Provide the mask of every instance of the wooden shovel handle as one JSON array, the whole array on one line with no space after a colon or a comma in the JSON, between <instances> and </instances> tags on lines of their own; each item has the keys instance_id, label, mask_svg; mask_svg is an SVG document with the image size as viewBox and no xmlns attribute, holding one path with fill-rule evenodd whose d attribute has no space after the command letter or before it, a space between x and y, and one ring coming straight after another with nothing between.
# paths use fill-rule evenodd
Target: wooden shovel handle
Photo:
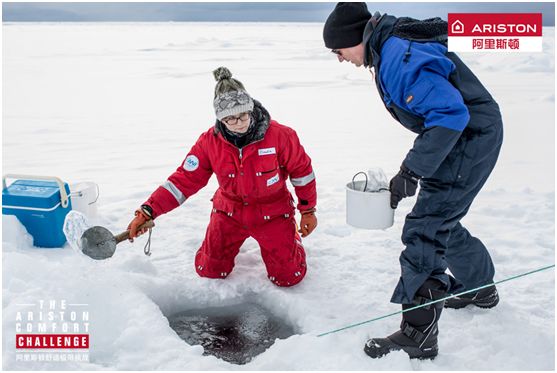
<instances>
[{"instance_id":1,"label":"wooden shovel handle","mask_svg":"<svg viewBox=\"0 0 557 373\"><path fill-rule=\"evenodd\" d=\"M123 241L128 239L130 231L126 229L126 231L115 236L114 235L117 244ZM155 225L153 220L149 220L137 228L139 229L137 230L142 230L146 228L153 228Z\"/></svg>"}]
</instances>

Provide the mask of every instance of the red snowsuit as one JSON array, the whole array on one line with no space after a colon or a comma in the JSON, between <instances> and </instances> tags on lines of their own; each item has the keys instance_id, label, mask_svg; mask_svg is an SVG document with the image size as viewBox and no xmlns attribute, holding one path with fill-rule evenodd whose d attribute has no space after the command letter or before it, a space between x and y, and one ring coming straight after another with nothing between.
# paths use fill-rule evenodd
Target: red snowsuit
<instances>
[{"instance_id":1,"label":"red snowsuit","mask_svg":"<svg viewBox=\"0 0 557 373\"><path fill-rule=\"evenodd\" d=\"M177 207L207 184L212 174L216 174L219 186L213 197L213 208L205 239L195 258L196 271L201 277L224 278L233 270L234 260L243 242L249 237L253 237L259 244L269 279L278 286L291 286L301 282L306 272L305 252L296 229L293 199L285 183L289 176L298 198L297 208L302 211L316 207L316 184L310 158L305 152L294 130L271 120L263 138L239 149L228 141L214 127L201 135L188 154L181 166L153 193L145 204L152 208L154 218Z\"/></svg>"}]
</instances>

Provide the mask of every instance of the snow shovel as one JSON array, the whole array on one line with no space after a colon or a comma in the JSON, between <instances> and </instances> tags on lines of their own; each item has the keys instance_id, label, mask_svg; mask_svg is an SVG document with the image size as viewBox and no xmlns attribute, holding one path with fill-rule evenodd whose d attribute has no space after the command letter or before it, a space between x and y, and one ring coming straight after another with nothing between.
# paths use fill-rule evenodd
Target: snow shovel
<instances>
[{"instance_id":1,"label":"snow shovel","mask_svg":"<svg viewBox=\"0 0 557 373\"><path fill-rule=\"evenodd\" d=\"M81 237L81 242L82 252L86 255L96 260L103 260L112 257L116 249L117 244L129 238L129 230L126 231L115 236L107 229L101 226L95 226L86 230ZM140 230L147 228L151 228L155 226L153 220L149 220L137 229Z\"/></svg>"}]
</instances>

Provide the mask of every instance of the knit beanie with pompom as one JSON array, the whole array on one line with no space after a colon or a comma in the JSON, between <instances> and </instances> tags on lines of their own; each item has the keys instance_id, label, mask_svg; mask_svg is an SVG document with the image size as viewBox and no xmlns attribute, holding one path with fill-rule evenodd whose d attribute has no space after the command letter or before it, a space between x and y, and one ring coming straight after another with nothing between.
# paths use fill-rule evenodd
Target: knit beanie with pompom
<instances>
[{"instance_id":1,"label":"knit beanie with pompom","mask_svg":"<svg viewBox=\"0 0 557 373\"><path fill-rule=\"evenodd\" d=\"M220 120L228 116L237 115L244 112L249 112L253 110L254 106L254 102L250 95L246 91L242 83L232 77L232 73L225 67L220 67L213 71L213 74L217 82L215 89L215 94L213 103L217 119Z\"/></svg>"}]
</instances>

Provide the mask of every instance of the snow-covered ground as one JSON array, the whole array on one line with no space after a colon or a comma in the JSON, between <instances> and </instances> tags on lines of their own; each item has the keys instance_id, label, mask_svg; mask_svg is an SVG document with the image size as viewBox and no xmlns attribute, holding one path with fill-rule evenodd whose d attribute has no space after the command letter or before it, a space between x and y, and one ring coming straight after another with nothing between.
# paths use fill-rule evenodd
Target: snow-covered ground
<instances>
[{"instance_id":1,"label":"snow-covered ground","mask_svg":"<svg viewBox=\"0 0 557 373\"><path fill-rule=\"evenodd\" d=\"M397 170L415 136L394 122L382 106L369 72L339 63L322 45L320 24L210 24L206 23L88 24L3 24L3 172L58 176L71 183L90 179L100 185L98 223L115 232L124 230L138 205L177 167L197 137L214 123L212 69L225 64L268 109L274 118L294 128L312 159L318 180L318 229L305 240L309 270L304 282L293 288L277 288L268 281L256 242L249 239L242 248L234 272L225 280L208 280L196 276L192 259L204 236L216 179L180 208L158 219L153 235L151 258L143 255L144 236L133 244L122 242L111 260L96 262L69 248L48 250L32 248L28 234L13 216L3 216L3 369L248 370L555 370L555 278L553 269L499 285L501 304L492 310L470 309L445 311L440 323L440 354L435 361L410 361L401 351L378 360L369 359L361 350L367 337L387 335L398 327L399 315L321 338L316 334L399 310L389 300L399 275L400 236L404 218L414 204L412 198L403 201L396 211L394 227L384 231L357 230L345 224L345 185L357 171L381 166L390 178ZM518 54L465 54L461 56L490 90L502 108L506 134L499 163L463 223L488 246L496 266L496 281L554 263L555 117L554 28L544 28L544 53ZM279 341L247 365L236 366L203 354L201 346L189 346L174 333L164 316L190 308L238 303L255 300L291 322L301 334ZM19 362L14 344L16 313L30 310L41 300L64 300L72 304L84 304L90 315L90 363Z\"/></svg>"}]
</instances>

